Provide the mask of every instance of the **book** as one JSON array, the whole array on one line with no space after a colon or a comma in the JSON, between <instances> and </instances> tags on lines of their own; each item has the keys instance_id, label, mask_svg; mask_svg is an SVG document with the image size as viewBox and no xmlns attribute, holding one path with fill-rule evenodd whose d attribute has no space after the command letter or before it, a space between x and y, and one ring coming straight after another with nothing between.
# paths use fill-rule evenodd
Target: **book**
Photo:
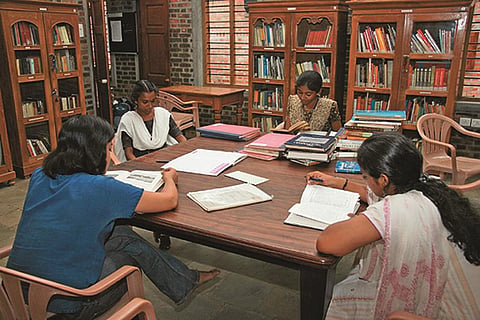
<instances>
[{"instance_id":1,"label":"book","mask_svg":"<svg viewBox=\"0 0 480 320\"><path fill-rule=\"evenodd\" d=\"M231 166L233 166L247 157L247 155L236 152L231 152L215 150L197 149L195 150L176 158L163 165L162 168L173 168L178 171L185 172L216 176Z\"/></svg>"},{"instance_id":2,"label":"book","mask_svg":"<svg viewBox=\"0 0 480 320\"><path fill-rule=\"evenodd\" d=\"M387 120L399 121L406 120L406 114L404 110L356 110L353 117L354 119L363 120L384 120L389 121Z\"/></svg>"},{"instance_id":3,"label":"book","mask_svg":"<svg viewBox=\"0 0 480 320\"><path fill-rule=\"evenodd\" d=\"M333 136L326 136L309 133L300 133L289 140L285 142L285 147L289 149L294 149L307 150L321 152L326 152L333 147L336 142L336 138Z\"/></svg>"},{"instance_id":4,"label":"book","mask_svg":"<svg viewBox=\"0 0 480 320\"><path fill-rule=\"evenodd\" d=\"M311 160L325 162L329 162L331 159L333 151L334 148L330 148L328 152L316 152L297 150L291 149L293 150L287 150L286 158L288 159L307 160Z\"/></svg>"},{"instance_id":5,"label":"book","mask_svg":"<svg viewBox=\"0 0 480 320\"><path fill-rule=\"evenodd\" d=\"M268 201L273 199L273 197L252 184L246 183L236 185L199 191L191 192L187 193L187 197L191 199L206 211L208 212L247 205L257 203Z\"/></svg>"},{"instance_id":6,"label":"book","mask_svg":"<svg viewBox=\"0 0 480 320\"><path fill-rule=\"evenodd\" d=\"M121 170L114 170L110 171L106 171L105 175L128 184L144 189L144 190L154 192L158 190L164 183L162 171L153 171L135 170L131 171Z\"/></svg>"},{"instance_id":7,"label":"book","mask_svg":"<svg viewBox=\"0 0 480 320\"><path fill-rule=\"evenodd\" d=\"M252 127L219 123L209 125L198 128L197 129L201 136L231 140L242 141L246 141L258 136L260 133L260 129Z\"/></svg>"},{"instance_id":8,"label":"book","mask_svg":"<svg viewBox=\"0 0 480 320\"><path fill-rule=\"evenodd\" d=\"M298 132L299 131L305 130L309 128L309 123L305 121L300 121L296 123L291 125L288 129L284 128L275 128L271 130L272 132L279 133L287 133L294 134Z\"/></svg>"},{"instance_id":9,"label":"book","mask_svg":"<svg viewBox=\"0 0 480 320\"><path fill-rule=\"evenodd\" d=\"M289 210L289 215L284 223L300 225L323 230L327 226L333 223L349 219L348 213L355 213L358 209L360 205L359 201L360 197L358 193L337 189L319 185L306 185L301 197L300 202L293 205Z\"/></svg>"},{"instance_id":10,"label":"book","mask_svg":"<svg viewBox=\"0 0 480 320\"><path fill-rule=\"evenodd\" d=\"M275 133L271 132L264 135L258 138L245 146L246 147L254 149L260 149L278 151L284 151L285 149L284 143L289 140L296 136L295 135L289 134Z\"/></svg>"},{"instance_id":11,"label":"book","mask_svg":"<svg viewBox=\"0 0 480 320\"><path fill-rule=\"evenodd\" d=\"M361 173L361 170L359 164L355 161L340 160L336 162L335 167L335 172L340 173Z\"/></svg>"}]
</instances>

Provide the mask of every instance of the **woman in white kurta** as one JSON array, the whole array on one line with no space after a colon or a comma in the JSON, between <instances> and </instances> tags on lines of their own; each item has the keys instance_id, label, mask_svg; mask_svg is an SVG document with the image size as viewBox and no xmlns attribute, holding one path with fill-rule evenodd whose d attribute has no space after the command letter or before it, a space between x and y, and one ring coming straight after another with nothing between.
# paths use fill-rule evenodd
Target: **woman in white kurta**
<instances>
[{"instance_id":1,"label":"woman in white kurta","mask_svg":"<svg viewBox=\"0 0 480 320\"><path fill-rule=\"evenodd\" d=\"M366 210L348 220L332 225L321 233L317 241L317 249L322 252L342 256L360 247L359 263L346 279L336 285L326 319L384 319L394 311L405 311L433 319L480 319L478 285L470 285L469 279L477 281L480 275L480 244L479 240L480 218L472 209L468 201L440 181L422 174L422 157L409 140L400 134L377 134L364 142L358 152L358 160L368 187L344 179L315 172L307 175L308 183L316 183L310 177L322 178L324 185L359 192L363 201L370 203ZM454 243L460 244L461 250Z\"/></svg>"}]
</instances>

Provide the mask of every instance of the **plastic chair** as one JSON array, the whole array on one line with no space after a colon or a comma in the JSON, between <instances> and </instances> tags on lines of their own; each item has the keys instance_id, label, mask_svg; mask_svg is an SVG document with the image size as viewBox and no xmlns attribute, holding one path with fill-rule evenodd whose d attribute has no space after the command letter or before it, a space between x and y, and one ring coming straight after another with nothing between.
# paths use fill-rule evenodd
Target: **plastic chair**
<instances>
[{"instance_id":1,"label":"plastic chair","mask_svg":"<svg viewBox=\"0 0 480 320\"><path fill-rule=\"evenodd\" d=\"M157 101L160 106L170 111L178 127L182 130L192 127L199 128L199 113L198 108L199 102L195 101L183 101L177 97L169 93L160 90L157 94ZM172 111L177 110L179 111Z\"/></svg>"},{"instance_id":2,"label":"plastic chair","mask_svg":"<svg viewBox=\"0 0 480 320\"><path fill-rule=\"evenodd\" d=\"M456 149L449 141L452 128L463 135L476 138L480 138L480 133L467 130L451 118L433 113L423 115L417 120L417 130L422 138L423 170L426 172L439 172L441 177L444 178L444 173L448 173L452 174L452 186L458 190L462 188L466 191L480 186L480 183L475 182L465 185L465 181L469 178L480 174L480 159L457 156Z\"/></svg>"},{"instance_id":3,"label":"plastic chair","mask_svg":"<svg viewBox=\"0 0 480 320\"><path fill-rule=\"evenodd\" d=\"M5 267L0 267L0 276L3 281L3 287L0 285L0 318L7 320L26 320L30 319L35 320L45 320L49 316L53 315L47 311L47 306L49 301L53 295L58 295L84 297L94 296L104 291L121 280L126 279L127 285L127 291L123 297L108 311L96 319L131 319L127 314L132 314L134 316L143 312L148 319L155 319L147 303L135 298L143 298L144 292L142 277L140 270L136 267L130 266L124 266L88 288L83 289L79 289L71 287ZM21 286L21 282L29 283L29 287L28 308L25 303ZM10 253L12 246L0 248L0 259L7 257Z\"/></svg>"}]
</instances>

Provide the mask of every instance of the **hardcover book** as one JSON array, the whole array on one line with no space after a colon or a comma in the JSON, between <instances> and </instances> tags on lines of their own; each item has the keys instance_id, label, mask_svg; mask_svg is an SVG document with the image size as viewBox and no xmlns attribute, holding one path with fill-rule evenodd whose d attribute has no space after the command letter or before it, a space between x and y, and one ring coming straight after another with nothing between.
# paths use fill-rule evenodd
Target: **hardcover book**
<instances>
[{"instance_id":1,"label":"hardcover book","mask_svg":"<svg viewBox=\"0 0 480 320\"><path fill-rule=\"evenodd\" d=\"M337 139L333 136L323 136L314 134L306 133L301 133L286 142L285 141L285 146L290 149L310 150L320 152L327 152L335 143Z\"/></svg>"}]
</instances>

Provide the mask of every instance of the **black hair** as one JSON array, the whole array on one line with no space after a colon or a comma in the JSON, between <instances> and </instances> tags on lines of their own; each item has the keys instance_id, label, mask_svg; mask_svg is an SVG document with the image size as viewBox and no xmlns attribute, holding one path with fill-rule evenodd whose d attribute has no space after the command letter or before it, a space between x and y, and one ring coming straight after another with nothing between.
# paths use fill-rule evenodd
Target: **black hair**
<instances>
[{"instance_id":1,"label":"black hair","mask_svg":"<svg viewBox=\"0 0 480 320\"><path fill-rule=\"evenodd\" d=\"M149 80L138 80L134 85L132 90L131 97L133 103L136 103L142 93L157 92L158 92L158 89L156 85Z\"/></svg>"},{"instance_id":2,"label":"black hair","mask_svg":"<svg viewBox=\"0 0 480 320\"><path fill-rule=\"evenodd\" d=\"M296 83L296 88L305 85L311 90L317 92L315 93L319 93L322 87L323 83L322 77L321 76L318 72L314 71L305 71L297 78Z\"/></svg>"},{"instance_id":3,"label":"black hair","mask_svg":"<svg viewBox=\"0 0 480 320\"><path fill-rule=\"evenodd\" d=\"M480 216L473 209L468 199L461 196L439 179L431 177L422 173L423 157L412 142L400 133L393 132L376 134L364 141L358 151L357 159L361 168L370 176L377 179L383 174L389 178L389 182L393 184L396 193L404 193L414 189L420 191L433 202L440 212L442 222L450 233L448 240L458 245L464 252L465 258L474 265L480 265Z\"/></svg>"},{"instance_id":4,"label":"black hair","mask_svg":"<svg viewBox=\"0 0 480 320\"><path fill-rule=\"evenodd\" d=\"M82 172L95 175L104 174L106 169L106 149L107 143L113 139L115 133L111 125L105 120L96 116L86 115L82 115L71 118L63 124L58 137L57 148L46 157L43 164L43 170L48 177L54 178L58 175L70 175L75 173Z\"/></svg>"}]
</instances>

